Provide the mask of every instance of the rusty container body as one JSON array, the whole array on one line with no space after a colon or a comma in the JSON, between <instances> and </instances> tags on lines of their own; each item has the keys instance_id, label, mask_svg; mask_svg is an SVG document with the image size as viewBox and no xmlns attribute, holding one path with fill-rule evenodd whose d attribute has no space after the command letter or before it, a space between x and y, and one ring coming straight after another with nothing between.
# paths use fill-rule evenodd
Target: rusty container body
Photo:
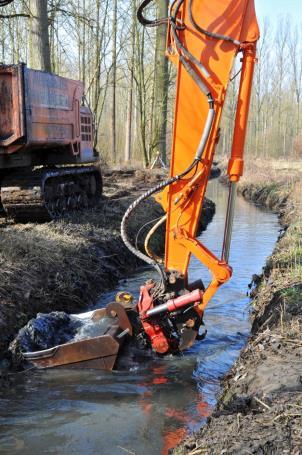
<instances>
[{"instance_id":1,"label":"rusty container body","mask_svg":"<svg viewBox=\"0 0 302 455\"><path fill-rule=\"evenodd\" d=\"M82 105L83 93L83 86L81 82L68 79L41 71L29 69L23 64L16 65L0 65L0 169L27 166L65 164L78 164L95 162L99 157L93 149L93 128L92 115L89 108Z\"/></svg>"}]
</instances>

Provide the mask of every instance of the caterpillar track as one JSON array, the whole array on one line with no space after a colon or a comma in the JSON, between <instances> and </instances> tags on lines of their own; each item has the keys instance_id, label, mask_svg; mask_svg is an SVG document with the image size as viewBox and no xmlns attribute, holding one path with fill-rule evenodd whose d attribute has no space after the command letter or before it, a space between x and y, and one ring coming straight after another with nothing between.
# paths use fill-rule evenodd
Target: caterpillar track
<instances>
[{"instance_id":1,"label":"caterpillar track","mask_svg":"<svg viewBox=\"0 0 302 455\"><path fill-rule=\"evenodd\" d=\"M100 171L96 167L90 166L83 166L81 167L47 168L40 168L26 171L23 169L14 171L3 178L1 182L1 200L2 208L7 216L17 222L44 222L59 218L67 214L81 209L85 209L96 205L102 193L102 179Z\"/></svg>"}]
</instances>

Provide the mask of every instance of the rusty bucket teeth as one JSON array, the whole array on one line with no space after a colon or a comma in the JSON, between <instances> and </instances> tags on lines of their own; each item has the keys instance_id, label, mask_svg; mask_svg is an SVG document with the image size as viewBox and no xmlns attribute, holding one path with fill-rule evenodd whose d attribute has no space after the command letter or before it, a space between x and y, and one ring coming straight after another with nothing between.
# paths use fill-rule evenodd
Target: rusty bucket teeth
<instances>
[{"instance_id":1,"label":"rusty bucket teeth","mask_svg":"<svg viewBox=\"0 0 302 455\"><path fill-rule=\"evenodd\" d=\"M107 327L102 335L95 337L77 341L72 341L68 343L55 346L49 349L40 351L23 353L23 357L30 363L39 368L65 367L78 368L90 368L106 370L113 370L118 355L121 344L122 345L126 335L132 335L132 328L125 309L121 304L115 302L110 304L105 308L94 311L91 316L91 321L97 321L105 317L109 317L113 322Z\"/></svg>"}]
</instances>

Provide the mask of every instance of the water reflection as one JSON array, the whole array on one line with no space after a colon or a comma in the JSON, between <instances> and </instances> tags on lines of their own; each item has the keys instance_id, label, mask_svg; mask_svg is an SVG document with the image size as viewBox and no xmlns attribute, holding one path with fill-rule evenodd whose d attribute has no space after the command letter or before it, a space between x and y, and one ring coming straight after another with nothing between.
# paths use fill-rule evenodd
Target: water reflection
<instances>
[{"instance_id":1,"label":"water reflection","mask_svg":"<svg viewBox=\"0 0 302 455\"><path fill-rule=\"evenodd\" d=\"M231 366L245 342L249 332L247 285L252 274L260 272L267 256L271 253L278 234L277 217L238 199L230 262L235 270L232 280L220 289L206 311L205 321L208 334L205 340L196 344L182 357L153 358L138 364L133 364L125 371L113 372L87 371L59 369L46 371L30 371L15 377L12 388L0 400L0 453L83 453L109 455L121 455L129 451L138 455L165 454L188 433L198 429L210 413L219 390L219 379ZM227 193L217 183L211 182L209 195L217 204L216 215L208 230L201 237L202 242L219 256L221 251ZM137 295L140 284L150 275L150 271L143 269L137 274L122 282L115 291L102 296L101 305L109 302L117 290L126 289ZM198 261L192 258L190 266L191 282L201 277L206 283L209 279L208 271L202 268Z\"/></svg>"}]
</instances>

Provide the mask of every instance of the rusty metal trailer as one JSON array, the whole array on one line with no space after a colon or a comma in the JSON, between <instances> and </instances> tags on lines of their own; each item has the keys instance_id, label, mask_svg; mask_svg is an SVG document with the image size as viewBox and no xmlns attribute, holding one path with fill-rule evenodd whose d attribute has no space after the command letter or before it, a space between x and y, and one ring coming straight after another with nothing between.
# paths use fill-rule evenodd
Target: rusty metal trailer
<instances>
[{"instance_id":1,"label":"rusty metal trailer","mask_svg":"<svg viewBox=\"0 0 302 455\"><path fill-rule=\"evenodd\" d=\"M98 164L99 156L93 146L93 117L89 108L83 102L83 83L48 73L27 68L25 64L0 65L0 161L1 205L6 214L19 221L46 221L73 210L94 205L102 192L102 180Z\"/></svg>"}]
</instances>

